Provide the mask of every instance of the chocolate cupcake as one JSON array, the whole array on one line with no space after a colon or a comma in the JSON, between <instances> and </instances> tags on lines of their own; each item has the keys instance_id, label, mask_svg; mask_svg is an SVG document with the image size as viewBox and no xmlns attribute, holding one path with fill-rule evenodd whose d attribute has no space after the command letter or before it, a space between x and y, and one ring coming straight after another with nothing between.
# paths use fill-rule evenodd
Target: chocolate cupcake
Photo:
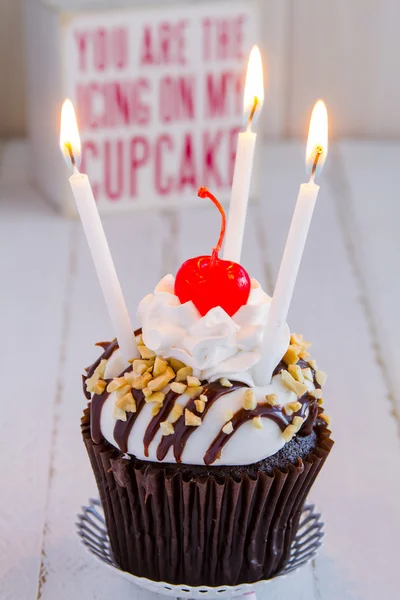
<instances>
[{"instance_id":1,"label":"chocolate cupcake","mask_svg":"<svg viewBox=\"0 0 400 600\"><path fill-rule=\"evenodd\" d=\"M82 420L82 433L98 486L114 556L121 569L141 577L177 584L218 586L248 583L272 577L287 561L306 497L333 444L330 438L329 419L323 409L322 389L326 376L309 357L309 346L300 335L290 334L288 328L282 330L280 344L274 350L276 368L270 385L259 387L253 379L253 369L260 359L260 347L271 301L254 279L247 301L231 316L218 305L202 316L191 301L181 303L176 295L174 277L168 276L139 305L138 315L143 329L137 333L139 356L128 363L124 362L116 341L103 345L104 353L84 375L84 390L89 403Z\"/></svg>"}]
</instances>

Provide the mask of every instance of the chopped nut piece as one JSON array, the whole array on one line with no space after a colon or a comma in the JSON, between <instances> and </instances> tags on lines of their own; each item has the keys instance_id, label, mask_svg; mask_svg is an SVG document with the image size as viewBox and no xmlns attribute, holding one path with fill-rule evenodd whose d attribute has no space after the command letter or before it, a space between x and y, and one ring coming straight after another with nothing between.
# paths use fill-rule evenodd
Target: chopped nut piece
<instances>
[{"instance_id":1,"label":"chopped nut piece","mask_svg":"<svg viewBox=\"0 0 400 600\"><path fill-rule=\"evenodd\" d=\"M204 388L202 386L198 387L197 386L195 387L187 387L185 394L191 399L195 399L201 396Z\"/></svg>"},{"instance_id":2,"label":"chopped nut piece","mask_svg":"<svg viewBox=\"0 0 400 600\"><path fill-rule=\"evenodd\" d=\"M256 417L255 416L252 420L253 426L257 428L258 429L263 429L263 425L262 420L260 416Z\"/></svg>"},{"instance_id":3,"label":"chopped nut piece","mask_svg":"<svg viewBox=\"0 0 400 600\"><path fill-rule=\"evenodd\" d=\"M170 388L172 391L178 394L183 394L185 391L187 387L187 385L183 383L174 381L174 382L171 383Z\"/></svg>"},{"instance_id":4,"label":"chopped nut piece","mask_svg":"<svg viewBox=\"0 0 400 600\"><path fill-rule=\"evenodd\" d=\"M325 421L328 427L331 423L332 422L332 418L324 412L320 414L319 417Z\"/></svg>"},{"instance_id":5,"label":"chopped nut piece","mask_svg":"<svg viewBox=\"0 0 400 600\"><path fill-rule=\"evenodd\" d=\"M224 377L219 380L220 384L224 387L230 388L234 386L233 385L227 378Z\"/></svg>"},{"instance_id":6,"label":"chopped nut piece","mask_svg":"<svg viewBox=\"0 0 400 600\"><path fill-rule=\"evenodd\" d=\"M175 377L175 373L171 367L167 367L166 371L164 373L153 379L148 384L148 388L153 391L160 391Z\"/></svg>"},{"instance_id":7,"label":"chopped nut piece","mask_svg":"<svg viewBox=\"0 0 400 600\"><path fill-rule=\"evenodd\" d=\"M185 367L186 366L183 362L179 360L174 358L169 358L168 361L170 365L173 369L177 373L180 369Z\"/></svg>"},{"instance_id":8,"label":"chopped nut piece","mask_svg":"<svg viewBox=\"0 0 400 600\"><path fill-rule=\"evenodd\" d=\"M131 385L127 384L117 390L117 397L120 398L131 391Z\"/></svg>"},{"instance_id":9,"label":"chopped nut piece","mask_svg":"<svg viewBox=\"0 0 400 600\"><path fill-rule=\"evenodd\" d=\"M307 380L311 382L313 382L313 376L312 372L310 368L303 368L302 371L303 377Z\"/></svg>"},{"instance_id":10,"label":"chopped nut piece","mask_svg":"<svg viewBox=\"0 0 400 600\"><path fill-rule=\"evenodd\" d=\"M199 399L204 402L206 403L208 400L207 396L203 394L200 394Z\"/></svg>"},{"instance_id":11,"label":"chopped nut piece","mask_svg":"<svg viewBox=\"0 0 400 600\"><path fill-rule=\"evenodd\" d=\"M145 401L152 403L156 403L161 405L161 407L163 403L165 398L165 394L163 392L157 391L159 392L155 392Z\"/></svg>"},{"instance_id":12,"label":"chopped nut piece","mask_svg":"<svg viewBox=\"0 0 400 600\"><path fill-rule=\"evenodd\" d=\"M147 387L148 387L148 385L152 380L152 375L149 373L144 373L144 374L138 377L134 382L132 386L134 389L138 390L142 390Z\"/></svg>"},{"instance_id":13,"label":"chopped nut piece","mask_svg":"<svg viewBox=\"0 0 400 600\"><path fill-rule=\"evenodd\" d=\"M187 383L188 387L197 387L201 385L201 384L200 380L196 377L190 375L188 376L187 377Z\"/></svg>"},{"instance_id":14,"label":"chopped nut piece","mask_svg":"<svg viewBox=\"0 0 400 600\"><path fill-rule=\"evenodd\" d=\"M137 409L136 407L136 403L133 397L132 396L131 392L129 392L117 399L116 404L116 406L126 412L130 412L135 413Z\"/></svg>"},{"instance_id":15,"label":"chopped nut piece","mask_svg":"<svg viewBox=\"0 0 400 600\"><path fill-rule=\"evenodd\" d=\"M292 439L296 432L296 428L292 425L288 425L284 431L283 431L282 435L285 441L288 442Z\"/></svg>"},{"instance_id":16,"label":"chopped nut piece","mask_svg":"<svg viewBox=\"0 0 400 600\"><path fill-rule=\"evenodd\" d=\"M146 387L142 391L147 401L152 395L154 393Z\"/></svg>"},{"instance_id":17,"label":"chopped nut piece","mask_svg":"<svg viewBox=\"0 0 400 600\"><path fill-rule=\"evenodd\" d=\"M304 340L304 336L301 334L292 333L290 339L290 343L293 344L299 345L299 346L304 348L305 349L311 347L312 343Z\"/></svg>"},{"instance_id":18,"label":"chopped nut piece","mask_svg":"<svg viewBox=\"0 0 400 600\"><path fill-rule=\"evenodd\" d=\"M228 435L232 433L233 431L233 425L231 421L230 421L226 423L222 429L223 432Z\"/></svg>"},{"instance_id":19,"label":"chopped nut piece","mask_svg":"<svg viewBox=\"0 0 400 600\"><path fill-rule=\"evenodd\" d=\"M155 361L153 369L153 374L155 377L160 375L164 373L166 370L168 366L168 364L166 360L161 358L157 356L155 359Z\"/></svg>"},{"instance_id":20,"label":"chopped nut piece","mask_svg":"<svg viewBox=\"0 0 400 600\"><path fill-rule=\"evenodd\" d=\"M152 411L151 412L152 416L157 416L159 413L162 407L162 405L158 403L157 403L152 407Z\"/></svg>"},{"instance_id":21,"label":"chopped nut piece","mask_svg":"<svg viewBox=\"0 0 400 600\"><path fill-rule=\"evenodd\" d=\"M255 394L253 389L250 388L245 391L242 405L245 410L253 410L257 407L257 402Z\"/></svg>"},{"instance_id":22,"label":"chopped nut piece","mask_svg":"<svg viewBox=\"0 0 400 600\"><path fill-rule=\"evenodd\" d=\"M195 404L197 412L199 413L203 413L205 408L205 404L204 401L200 400L195 400Z\"/></svg>"},{"instance_id":23,"label":"chopped nut piece","mask_svg":"<svg viewBox=\"0 0 400 600\"><path fill-rule=\"evenodd\" d=\"M295 429L296 433L299 431L304 422L304 418L297 416L296 415L293 419L292 425Z\"/></svg>"},{"instance_id":24,"label":"chopped nut piece","mask_svg":"<svg viewBox=\"0 0 400 600\"><path fill-rule=\"evenodd\" d=\"M163 436L168 436L173 434L174 433L174 429L173 424L167 421L164 421L160 423L160 426Z\"/></svg>"},{"instance_id":25,"label":"chopped nut piece","mask_svg":"<svg viewBox=\"0 0 400 600\"><path fill-rule=\"evenodd\" d=\"M86 388L88 392L93 392L95 384L96 384L99 379L103 379L104 378L107 361L106 359L102 359L91 377L86 379Z\"/></svg>"},{"instance_id":26,"label":"chopped nut piece","mask_svg":"<svg viewBox=\"0 0 400 600\"><path fill-rule=\"evenodd\" d=\"M309 395L313 397L318 400L318 399L322 398L322 390L320 389L317 389L309 391Z\"/></svg>"},{"instance_id":27,"label":"chopped nut piece","mask_svg":"<svg viewBox=\"0 0 400 600\"><path fill-rule=\"evenodd\" d=\"M111 381L108 385L107 388L107 392L111 393L118 390L119 389L126 385L126 381L124 377L119 377L121 378L116 378Z\"/></svg>"},{"instance_id":28,"label":"chopped nut piece","mask_svg":"<svg viewBox=\"0 0 400 600\"><path fill-rule=\"evenodd\" d=\"M178 370L176 374L176 381L179 382L186 382L188 376L192 376L193 375L193 371L192 367L187 366Z\"/></svg>"},{"instance_id":29,"label":"chopped nut piece","mask_svg":"<svg viewBox=\"0 0 400 600\"><path fill-rule=\"evenodd\" d=\"M308 361L308 362L310 366L314 371L318 370L317 362L314 360L312 359Z\"/></svg>"},{"instance_id":30,"label":"chopped nut piece","mask_svg":"<svg viewBox=\"0 0 400 600\"><path fill-rule=\"evenodd\" d=\"M265 398L268 404L271 404L269 405L274 406L278 405L278 398L276 394L269 394L265 396Z\"/></svg>"},{"instance_id":31,"label":"chopped nut piece","mask_svg":"<svg viewBox=\"0 0 400 600\"><path fill-rule=\"evenodd\" d=\"M298 354L296 353L294 348L290 345L289 347L282 359L285 363L286 365L295 364L298 362L299 358Z\"/></svg>"},{"instance_id":32,"label":"chopped nut piece","mask_svg":"<svg viewBox=\"0 0 400 600\"><path fill-rule=\"evenodd\" d=\"M127 416L125 411L115 405L114 404L113 417L116 420L127 421Z\"/></svg>"},{"instance_id":33,"label":"chopped nut piece","mask_svg":"<svg viewBox=\"0 0 400 600\"><path fill-rule=\"evenodd\" d=\"M290 402L292 403L288 403L288 407L295 413L299 411L302 407L301 403L299 402Z\"/></svg>"},{"instance_id":34,"label":"chopped nut piece","mask_svg":"<svg viewBox=\"0 0 400 600\"><path fill-rule=\"evenodd\" d=\"M292 364L288 366L288 370L291 375L292 375L294 379L302 383L304 383L304 375L303 375L301 367L298 365L294 365Z\"/></svg>"},{"instance_id":35,"label":"chopped nut piece","mask_svg":"<svg viewBox=\"0 0 400 600\"><path fill-rule=\"evenodd\" d=\"M187 409L185 409L185 425L188 426L196 426L194 427L200 426L202 422L201 418L195 415L190 411Z\"/></svg>"},{"instance_id":36,"label":"chopped nut piece","mask_svg":"<svg viewBox=\"0 0 400 600\"><path fill-rule=\"evenodd\" d=\"M293 414L293 410L290 408L289 404L285 404L283 407L283 411L287 416L291 416Z\"/></svg>"},{"instance_id":37,"label":"chopped nut piece","mask_svg":"<svg viewBox=\"0 0 400 600\"><path fill-rule=\"evenodd\" d=\"M99 379L96 383L93 388L93 392L98 395L104 394L103 393L105 389L106 389L107 385L106 381Z\"/></svg>"},{"instance_id":38,"label":"chopped nut piece","mask_svg":"<svg viewBox=\"0 0 400 600\"><path fill-rule=\"evenodd\" d=\"M138 350L140 354L143 359L149 359L156 356L155 352L154 352L146 346L144 344L142 345L138 345Z\"/></svg>"},{"instance_id":39,"label":"chopped nut piece","mask_svg":"<svg viewBox=\"0 0 400 600\"><path fill-rule=\"evenodd\" d=\"M183 406L177 403L178 404L175 404L170 414L170 419L171 423L175 423L181 416L183 413Z\"/></svg>"},{"instance_id":40,"label":"chopped nut piece","mask_svg":"<svg viewBox=\"0 0 400 600\"><path fill-rule=\"evenodd\" d=\"M125 381L125 384L130 385L132 388L133 383L136 379L137 378L137 374L132 372L127 372L129 373L125 373L123 377Z\"/></svg>"},{"instance_id":41,"label":"chopped nut piece","mask_svg":"<svg viewBox=\"0 0 400 600\"><path fill-rule=\"evenodd\" d=\"M325 384L327 379L327 375L324 371L320 370L317 369L315 372L315 379L320 386L323 387Z\"/></svg>"},{"instance_id":42,"label":"chopped nut piece","mask_svg":"<svg viewBox=\"0 0 400 600\"><path fill-rule=\"evenodd\" d=\"M323 398L319 398L317 401L318 406L322 406L324 402Z\"/></svg>"},{"instance_id":43,"label":"chopped nut piece","mask_svg":"<svg viewBox=\"0 0 400 600\"><path fill-rule=\"evenodd\" d=\"M146 372L148 368L145 363L138 363L134 368L134 372L139 375L141 375Z\"/></svg>"},{"instance_id":44,"label":"chopped nut piece","mask_svg":"<svg viewBox=\"0 0 400 600\"><path fill-rule=\"evenodd\" d=\"M299 398L307 392L307 386L303 383L296 381L288 371L284 370L281 373L282 380L285 385L296 394Z\"/></svg>"},{"instance_id":45,"label":"chopped nut piece","mask_svg":"<svg viewBox=\"0 0 400 600\"><path fill-rule=\"evenodd\" d=\"M229 410L226 410L224 415L225 419L226 422L232 419L233 415L233 414L232 410L228 409Z\"/></svg>"}]
</instances>

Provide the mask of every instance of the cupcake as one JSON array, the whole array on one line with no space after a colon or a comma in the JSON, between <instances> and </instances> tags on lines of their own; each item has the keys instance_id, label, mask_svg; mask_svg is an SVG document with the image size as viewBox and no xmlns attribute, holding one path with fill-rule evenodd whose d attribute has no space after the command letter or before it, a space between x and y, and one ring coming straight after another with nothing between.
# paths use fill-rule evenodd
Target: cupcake
<instances>
[{"instance_id":1,"label":"cupcake","mask_svg":"<svg viewBox=\"0 0 400 600\"><path fill-rule=\"evenodd\" d=\"M153 292L141 301L137 313L141 328L136 332L137 356L126 362L119 349L118 342L100 343L103 353L83 376L83 388L89 403L82 420L82 433L99 489L114 558L120 568L140 577L176 584L217 586L250 583L273 577L287 562L306 497L332 446L329 428L330 421L323 408L323 391L326 375L310 357L310 342L282 327L279 343L271 350L276 366L270 384L261 387L255 379L255 368L261 357L261 347L270 307L271 299L240 265L219 260L218 253L223 237L223 225L220 239L211 256L198 257L183 264L176 277L167 274Z\"/></svg>"}]
</instances>

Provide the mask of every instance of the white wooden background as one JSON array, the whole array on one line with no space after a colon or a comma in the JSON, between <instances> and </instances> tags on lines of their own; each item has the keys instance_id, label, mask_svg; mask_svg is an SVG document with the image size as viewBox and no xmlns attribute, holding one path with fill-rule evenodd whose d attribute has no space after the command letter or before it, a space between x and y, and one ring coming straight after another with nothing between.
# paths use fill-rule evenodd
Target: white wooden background
<instances>
[{"instance_id":1,"label":"white wooden background","mask_svg":"<svg viewBox=\"0 0 400 600\"><path fill-rule=\"evenodd\" d=\"M316 0L259 0L262 11L262 42L264 58L268 66L268 112L264 111L265 131L270 136L304 136L311 108L317 96L324 96L335 119L331 121L331 132L336 136L400 138L400 120L398 116L400 101L400 81L398 74L400 47L399 25L400 7L398 0L336 0L332 2ZM26 104L28 100L25 87L23 28L23 8L25 3L33 4L40 2L53 7L62 6L72 10L79 6L100 7L121 4L167 3L171 0L78 0L0 0L0 135L19 135L26 132Z\"/></svg>"},{"instance_id":2,"label":"white wooden background","mask_svg":"<svg viewBox=\"0 0 400 600\"><path fill-rule=\"evenodd\" d=\"M314 341L314 354L329 377L326 396L328 413L332 413L335 447L310 497L322 511L328 525L324 549L315 563L284 580L273 582L259 600L370 600L398 597L398 542L400 535L400 445L399 441L400 379L399 321L400 287L398 263L400 214L398 172L400 144L343 142L332 145L290 315L290 326ZM144 592L95 563L83 550L74 529L75 515L90 496L96 494L94 480L80 436L79 419L85 405L80 382L81 369L99 354L93 343L113 336L80 223L64 221L50 211L43 200L24 181L24 144L14 142L4 146L0 159L0 333L3 346L0 363L0 596L1 600L109 600L155 600L155 596ZM155 214L149 212L107 219L104 225L132 314L138 302L166 272L174 272L185 258L208 251L216 241L219 223L215 210L205 207L188 212ZM250 208L243 257L244 266L270 290L275 279L299 183L304 179L302 143L278 143L265 147L263 154L263 198Z\"/></svg>"}]
</instances>

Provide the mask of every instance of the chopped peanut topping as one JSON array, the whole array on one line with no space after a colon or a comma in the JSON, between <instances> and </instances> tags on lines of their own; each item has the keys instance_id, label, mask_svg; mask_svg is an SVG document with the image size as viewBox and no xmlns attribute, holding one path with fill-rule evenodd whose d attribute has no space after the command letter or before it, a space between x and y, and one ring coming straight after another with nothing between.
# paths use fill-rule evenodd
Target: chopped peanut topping
<instances>
[{"instance_id":1,"label":"chopped peanut topping","mask_svg":"<svg viewBox=\"0 0 400 600\"><path fill-rule=\"evenodd\" d=\"M153 417L157 416L159 413L162 407L162 404L157 403L153 405L151 413Z\"/></svg>"},{"instance_id":2,"label":"chopped peanut topping","mask_svg":"<svg viewBox=\"0 0 400 600\"><path fill-rule=\"evenodd\" d=\"M298 345L306 350L310 347L311 347L312 343L304 340L304 336L301 334L292 333L290 339L290 343Z\"/></svg>"},{"instance_id":3,"label":"chopped peanut topping","mask_svg":"<svg viewBox=\"0 0 400 600\"><path fill-rule=\"evenodd\" d=\"M219 380L220 384L224 387L230 388L234 386L233 385L227 378L224 377Z\"/></svg>"},{"instance_id":4,"label":"chopped peanut topping","mask_svg":"<svg viewBox=\"0 0 400 600\"><path fill-rule=\"evenodd\" d=\"M292 439L296 432L296 430L295 426L289 424L283 432L282 435L285 441L285 442L289 442Z\"/></svg>"},{"instance_id":5,"label":"chopped peanut topping","mask_svg":"<svg viewBox=\"0 0 400 600\"><path fill-rule=\"evenodd\" d=\"M148 359L152 358L156 356L155 352L154 352L148 348L148 347L143 344L144 345L138 345L138 350L140 354L143 359Z\"/></svg>"},{"instance_id":6,"label":"chopped peanut topping","mask_svg":"<svg viewBox=\"0 0 400 600\"><path fill-rule=\"evenodd\" d=\"M205 408L205 404L204 401L200 400L195 400L196 409L198 413L203 413Z\"/></svg>"},{"instance_id":7,"label":"chopped peanut topping","mask_svg":"<svg viewBox=\"0 0 400 600\"><path fill-rule=\"evenodd\" d=\"M187 387L185 394L191 399L199 397L202 393L204 388L200 386L201 387L196 387Z\"/></svg>"},{"instance_id":8,"label":"chopped peanut topping","mask_svg":"<svg viewBox=\"0 0 400 600\"><path fill-rule=\"evenodd\" d=\"M227 422L222 429L223 432L228 435L232 433L233 431L233 426L231 421Z\"/></svg>"},{"instance_id":9,"label":"chopped peanut topping","mask_svg":"<svg viewBox=\"0 0 400 600\"><path fill-rule=\"evenodd\" d=\"M183 406L177 403L178 404L175 404L170 414L170 419L171 423L175 423L181 416L183 413Z\"/></svg>"},{"instance_id":10,"label":"chopped peanut topping","mask_svg":"<svg viewBox=\"0 0 400 600\"><path fill-rule=\"evenodd\" d=\"M300 402L290 402L292 403L288 403L288 407L295 413L299 411L300 410L302 406Z\"/></svg>"},{"instance_id":11,"label":"chopped peanut topping","mask_svg":"<svg viewBox=\"0 0 400 600\"><path fill-rule=\"evenodd\" d=\"M320 414L319 417L325 421L328 427L331 423L332 422L332 418L324 412Z\"/></svg>"},{"instance_id":12,"label":"chopped peanut topping","mask_svg":"<svg viewBox=\"0 0 400 600\"><path fill-rule=\"evenodd\" d=\"M324 398L319 398L317 401L318 406L322 406L324 402L323 399Z\"/></svg>"},{"instance_id":13,"label":"chopped peanut topping","mask_svg":"<svg viewBox=\"0 0 400 600\"><path fill-rule=\"evenodd\" d=\"M285 404L283 407L283 411L287 416L291 416L293 414L293 410L290 408L289 404Z\"/></svg>"},{"instance_id":14,"label":"chopped peanut topping","mask_svg":"<svg viewBox=\"0 0 400 600\"><path fill-rule=\"evenodd\" d=\"M245 391L242 405L245 410L253 410L257 407L257 402L255 394L253 390L249 388Z\"/></svg>"},{"instance_id":15,"label":"chopped peanut topping","mask_svg":"<svg viewBox=\"0 0 400 600\"><path fill-rule=\"evenodd\" d=\"M309 391L309 395L313 397L318 400L322 398L322 390L320 389L317 389Z\"/></svg>"},{"instance_id":16,"label":"chopped peanut topping","mask_svg":"<svg viewBox=\"0 0 400 600\"><path fill-rule=\"evenodd\" d=\"M274 406L278 405L278 398L276 394L269 394L265 396L265 398L268 404L271 404L269 405Z\"/></svg>"},{"instance_id":17,"label":"chopped peanut topping","mask_svg":"<svg viewBox=\"0 0 400 600\"><path fill-rule=\"evenodd\" d=\"M185 364L181 361L177 359L173 358L169 358L168 361L170 365L176 373L177 373L180 369L185 367Z\"/></svg>"},{"instance_id":18,"label":"chopped peanut topping","mask_svg":"<svg viewBox=\"0 0 400 600\"><path fill-rule=\"evenodd\" d=\"M144 395L146 400L147 400L152 396L153 392L146 387L142 391Z\"/></svg>"},{"instance_id":19,"label":"chopped peanut topping","mask_svg":"<svg viewBox=\"0 0 400 600\"><path fill-rule=\"evenodd\" d=\"M148 388L152 391L160 391L175 377L175 373L171 367L167 367L166 371L162 374L148 382Z\"/></svg>"},{"instance_id":20,"label":"chopped peanut topping","mask_svg":"<svg viewBox=\"0 0 400 600\"><path fill-rule=\"evenodd\" d=\"M188 387L199 387L201 384L200 380L198 378L191 375L188 375L187 378L187 383Z\"/></svg>"},{"instance_id":21,"label":"chopped peanut topping","mask_svg":"<svg viewBox=\"0 0 400 600\"><path fill-rule=\"evenodd\" d=\"M107 388L107 392L111 393L120 389L124 386L126 386L126 381L124 377L119 377L121 378L117 378L113 379L108 385Z\"/></svg>"},{"instance_id":22,"label":"chopped peanut topping","mask_svg":"<svg viewBox=\"0 0 400 600\"><path fill-rule=\"evenodd\" d=\"M106 381L99 379L96 383L93 388L93 392L98 395L102 395L105 390L107 386L107 385Z\"/></svg>"},{"instance_id":23,"label":"chopped peanut topping","mask_svg":"<svg viewBox=\"0 0 400 600\"><path fill-rule=\"evenodd\" d=\"M116 420L127 421L127 416L125 411L115 405L114 404L113 417Z\"/></svg>"},{"instance_id":24,"label":"chopped peanut topping","mask_svg":"<svg viewBox=\"0 0 400 600\"><path fill-rule=\"evenodd\" d=\"M226 422L232 419L233 415L233 414L232 410L228 409L227 411L226 409L224 416L225 416L225 420Z\"/></svg>"},{"instance_id":25,"label":"chopped peanut topping","mask_svg":"<svg viewBox=\"0 0 400 600\"><path fill-rule=\"evenodd\" d=\"M303 383L296 381L288 371L284 370L281 373L281 377L284 384L298 396L299 398L307 392L307 386Z\"/></svg>"},{"instance_id":26,"label":"chopped peanut topping","mask_svg":"<svg viewBox=\"0 0 400 600\"><path fill-rule=\"evenodd\" d=\"M297 363L299 359L298 355L293 347L294 346L289 346L289 347L282 359L285 363L286 365L295 364Z\"/></svg>"},{"instance_id":27,"label":"chopped peanut topping","mask_svg":"<svg viewBox=\"0 0 400 600\"><path fill-rule=\"evenodd\" d=\"M192 376L193 375L193 371L192 367L186 366L187 367L183 367L177 371L176 376L176 381L179 382L186 382L188 376Z\"/></svg>"},{"instance_id":28,"label":"chopped peanut topping","mask_svg":"<svg viewBox=\"0 0 400 600\"><path fill-rule=\"evenodd\" d=\"M132 386L134 389L138 390L142 390L148 387L149 382L152 381L152 375L149 373L144 373L144 374L138 377L134 382Z\"/></svg>"},{"instance_id":29,"label":"chopped peanut topping","mask_svg":"<svg viewBox=\"0 0 400 600\"><path fill-rule=\"evenodd\" d=\"M147 402L161 404L161 407L163 403L165 398L165 394L163 392L159 391L158 392L154 392L150 397L151 398L146 399Z\"/></svg>"},{"instance_id":30,"label":"chopped peanut topping","mask_svg":"<svg viewBox=\"0 0 400 600\"><path fill-rule=\"evenodd\" d=\"M202 422L201 418L195 415L190 411L187 409L185 409L185 425L188 426L196 426L194 427L200 426Z\"/></svg>"},{"instance_id":31,"label":"chopped peanut topping","mask_svg":"<svg viewBox=\"0 0 400 600\"><path fill-rule=\"evenodd\" d=\"M308 361L308 362L310 366L314 371L318 370L317 362L314 360L312 359Z\"/></svg>"},{"instance_id":32,"label":"chopped peanut topping","mask_svg":"<svg viewBox=\"0 0 400 600\"><path fill-rule=\"evenodd\" d=\"M199 397L200 400L206 403L208 400L207 396L203 394L202 393Z\"/></svg>"},{"instance_id":33,"label":"chopped peanut topping","mask_svg":"<svg viewBox=\"0 0 400 600\"><path fill-rule=\"evenodd\" d=\"M160 426L163 436L168 436L173 434L174 433L174 429L173 424L167 421L164 421L160 423Z\"/></svg>"},{"instance_id":34,"label":"chopped peanut topping","mask_svg":"<svg viewBox=\"0 0 400 600\"><path fill-rule=\"evenodd\" d=\"M187 387L187 385L183 383L174 381L174 382L171 383L170 388L173 392L179 394L183 394L185 391Z\"/></svg>"},{"instance_id":35,"label":"chopped peanut topping","mask_svg":"<svg viewBox=\"0 0 400 600\"><path fill-rule=\"evenodd\" d=\"M288 366L288 370L289 372L295 380L304 383L304 375L303 375L301 367L298 365L294 365L292 364Z\"/></svg>"},{"instance_id":36,"label":"chopped peanut topping","mask_svg":"<svg viewBox=\"0 0 400 600\"><path fill-rule=\"evenodd\" d=\"M324 371L320 370L317 369L315 372L315 379L320 386L323 387L325 384L327 379L327 375Z\"/></svg>"},{"instance_id":37,"label":"chopped peanut topping","mask_svg":"<svg viewBox=\"0 0 400 600\"><path fill-rule=\"evenodd\" d=\"M126 412L130 412L135 413L137 409L136 407L136 403L130 391L116 400L116 406Z\"/></svg>"},{"instance_id":38,"label":"chopped peanut topping","mask_svg":"<svg viewBox=\"0 0 400 600\"><path fill-rule=\"evenodd\" d=\"M263 425L261 417L258 416L253 418L252 421L253 426L258 429L263 429Z\"/></svg>"},{"instance_id":39,"label":"chopped peanut topping","mask_svg":"<svg viewBox=\"0 0 400 600\"><path fill-rule=\"evenodd\" d=\"M156 377L164 373L166 370L168 366L168 362L165 360L157 356L155 359L155 361L153 369L153 375Z\"/></svg>"},{"instance_id":40,"label":"chopped peanut topping","mask_svg":"<svg viewBox=\"0 0 400 600\"><path fill-rule=\"evenodd\" d=\"M106 359L102 359L91 377L86 379L86 388L88 392L93 392L95 384L97 383L99 379L103 379L104 378L107 361Z\"/></svg>"},{"instance_id":41,"label":"chopped peanut topping","mask_svg":"<svg viewBox=\"0 0 400 600\"><path fill-rule=\"evenodd\" d=\"M313 382L313 376L312 372L310 368L303 368L302 371L303 377L307 380L311 382Z\"/></svg>"},{"instance_id":42,"label":"chopped peanut topping","mask_svg":"<svg viewBox=\"0 0 400 600\"><path fill-rule=\"evenodd\" d=\"M138 363L134 368L134 373L141 375L146 372L148 368L145 363Z\"/></svg>"},{"instance_id":43,"label":"chopped peanut topping","mask_svg":"<svg viewBox=\"0 0 400 600\"><path fill-rule=\"evenodd\" d=\"M304 418L297 416L296 415L293 419L292 425L295 429L296 434L300 429L304 422Z\"/></svg>"},{"instance_id":44,"label":"chopped peanut topping","mask_svg":"<svg viewBox=\"0 0 400 600\"><path fill-rule=\"evenodd\" d=\"M120 398L131 391L131 385L127 384L117 390L117 397Z\"/></svg>"}]
</instances>

